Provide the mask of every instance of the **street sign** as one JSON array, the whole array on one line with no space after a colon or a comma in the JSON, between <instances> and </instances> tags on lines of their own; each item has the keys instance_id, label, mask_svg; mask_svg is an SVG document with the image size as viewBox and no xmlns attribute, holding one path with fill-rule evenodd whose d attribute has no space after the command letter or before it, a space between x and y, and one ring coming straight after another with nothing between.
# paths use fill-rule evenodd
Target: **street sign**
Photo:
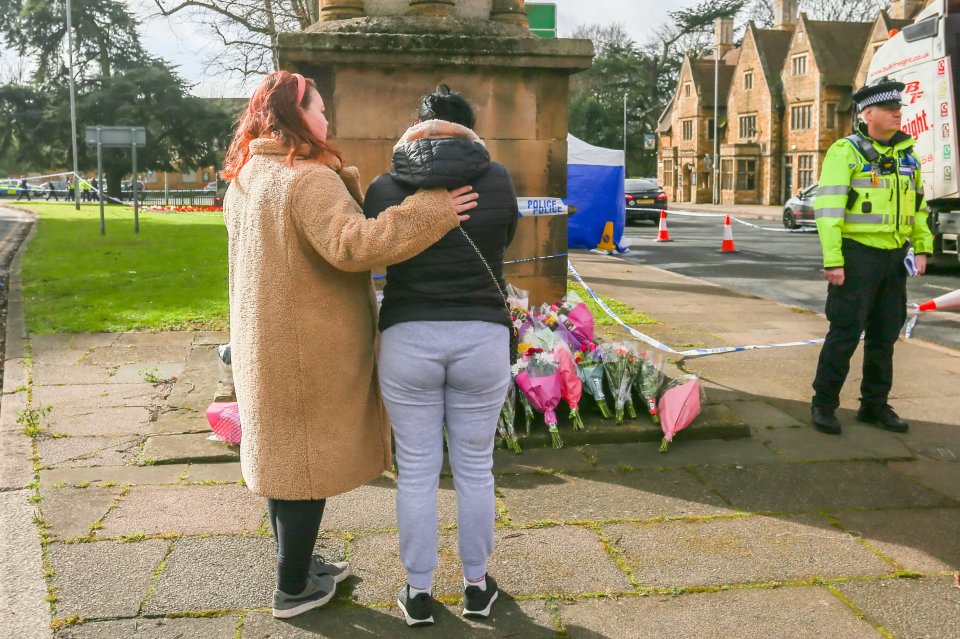
<instances>
[{"instance_id":1,"label":"street sign","mask_svg":"<svg viewBox=\"0 0 960 639\"><path fill-rule=\"evenodd\" d=\"M128 148L134 145L141 147L146 147L146 133L144 127L130 126L86 126L85 131L85 141L88 146L95 146L99 144L104 147L119 147Z\"/></svg>"},{"instance_id":2,"label":"street sign","mask_svg":"<svg viewBox=\"0 0 960 639\"><path fill-rule=\"evenodd\" d=\"M132 159L132 169L131 192L133 200L134 216L134 232L139 234L139 206L137 168L137 147L146 147L146 136L145 127L139 126L106 126L99 125L85 127L85 139L87 146L97 146L97 161L98 165L97 180L97 189L99 197L100 211L100 227L101 235L105 235L104 192L104 180L102 158L102 148L107 147L130 148Z\"/></svg>"},{"instance_id":3,"label":"street sign","mask_svg":"<svg viewBox=\"0 0 960 639\"><path fill-rule=\"evenodd\" d=\"M525 3L530 30L534 35L544 38L557 38L557 12L556 5L552 3L532 3Z\"/></svg>"}]
</instances>

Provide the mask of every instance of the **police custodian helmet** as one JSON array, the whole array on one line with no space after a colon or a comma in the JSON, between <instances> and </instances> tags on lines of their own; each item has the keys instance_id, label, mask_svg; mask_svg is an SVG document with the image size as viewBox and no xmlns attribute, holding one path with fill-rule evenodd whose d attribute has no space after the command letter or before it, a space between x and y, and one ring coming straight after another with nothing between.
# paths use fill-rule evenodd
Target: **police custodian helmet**
<instances>
[{"instance_id":1,"label":"police custodian helmet","mask_svg":"<svg viewBox=\"0 0 960 639\"><path fill-rule=\"evenodd\" d=\"M900 106L902 102L902 92L905 87L904 83L892 80L885 76L873 84L865 86L856 91L852 96L859 112L870 106L878 106L885 107Z\"/></svg>"}]
</instances>

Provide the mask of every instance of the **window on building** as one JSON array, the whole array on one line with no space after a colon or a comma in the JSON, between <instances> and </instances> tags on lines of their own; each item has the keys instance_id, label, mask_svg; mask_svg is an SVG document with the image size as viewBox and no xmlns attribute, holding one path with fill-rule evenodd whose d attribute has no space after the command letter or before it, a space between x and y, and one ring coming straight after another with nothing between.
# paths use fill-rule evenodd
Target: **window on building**
<instances>
[{"instance_id":1,"label":"window on building","mask_svg":"<svg viewBox=\"0 0 960 639\"><path fill-rule=\"evenodd\" d=\"M801 189L805 189L811 185L814 181L813 170L813 155L798 155L798 187Z\"/></svg>"},{"instance_id":2,"label":"window on building","mask_svg":"<svg viewBox=\"0 0 960 639\"><path fill-rule=\"evenodd\" d=\"M691 85L688 81L687 83L684 83L683 90L684 97L690 97L691 93Z\"/></svg>"},{"instance_id":3,"label":"window on building","mask_svg":"<svg viewBox=\"0 0 960 639\"><path fill-rule=\"evenodd\" d=\"M751 191L756 189L756 160L750 159L737 161L737 170L736 187L738 191L743 190Z\"/></svg>"},{"instance_id":4,"label":"window on building","mask_svg":"<svg viewBox=\"0 0 960 639\"><path fill-rule=\"evenodd\" d=\"M837 105L834 103L828 103L826 106L826 121L825 125L827 129L837 129Z\"/></svg>"},{"instance_id":5,"label":"window on building","mask_svg":"<svg viewBox=\"0 0 960 639\"><path fill-rule=\"evenodd\" d=\"M727 159L723 159L721 162L721 190L733 190L733 160Z\"/></svg>"},{"instance_id":6,"label":"window on building","mask_svg":"<svg viewBox=\"0 0 960 639\"><path fill-rule=\"evenodd\" d=\"M803 54L792 57L792 75L804 75L807 71L807 54Z\"/></svg>"},{"instance_id":7,"label":"window on building","mask_svg":"<svg viewBox=\"0 0 960 639\"><path fill-rule=\"evenodd\" d=\"M809 129L812 125L812 105L801 105L791 107L791 129L796 130Z\"/></svg>"},{"instance_id":8,"label":"window on building","mask_svg":"<svg viewBox=\"0 0 960 639\"><path fill-rule=\"evenodd\" d=\"M756 137L757 133L757 115L746 115L739 118L739 137L742 139L748 139Z\"/></svg>"},{"instance_id":9,"label":"window on building","mask_svg":"<svg viewBox=\"0 0 960 639\"><path fill-rule=\"evenodd\" d=\"M181 173L181 182L186 183L193 183L198 181L195 173L192 172L188 173Z\"/></svg>"},{"instance_id":10,"label":"window on building","mask_svg":"<svg viewBox=\"0 0 960 639\"><path fill-rule=\"evenodd\" d=\"M673 160L664 160L663 169L663 176L664 188L674 188L674 179Z\"/></svg>"},{"instance_id":11,"label":"window on building","mask_svg":"<svg viewBox=\"0 0 960 639\"><path fill-rule=\"evenodd\" d=\"M707 120L707 139L712 142L714 138L714 121L712 118Z\"/></svg>"},{"instance_id":12,"label":"window on building","mask_svg":"<svg viewBox=\"0 0 960 639\"><path fill-rule=\"evenodd\" d=\"M684 120L682 123L682 140L693 140L693 120Z\"/></svg>"},{"instance_id":13,"label":"window on building","mask_svg":"<svg viewBox=\"0 0 960 639\"><path fill-rule=\"evenodd\" d=\"M748 71L744 73L744 90L751 90L753 87L753 71Z\"/></svg>"}]
</instances>

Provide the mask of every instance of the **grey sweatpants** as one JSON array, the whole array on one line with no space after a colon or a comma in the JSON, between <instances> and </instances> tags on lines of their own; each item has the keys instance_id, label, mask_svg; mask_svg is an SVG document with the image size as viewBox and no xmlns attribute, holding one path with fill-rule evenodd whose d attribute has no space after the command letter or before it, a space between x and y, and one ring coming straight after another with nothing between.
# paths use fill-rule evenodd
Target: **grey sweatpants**
<instances>
[{"instance_id":1,"label":"grey sweatpants","mask_svg":"<svg viewBox=\"0 0 960 639\"><path fill-rule=\"evenodd\" d=\"M398 471L397 509L401 560L406 570L410 586L420 589L431 589L438 556L437 494L443 458L443 423L447 427L449 456L457 499L458 547L465 577L473 581L484 577L493 547L495 504L492 452L497 421L510 379L508 352L510 334L506 326L480 321L420 321L399 323L384 331L380 340L379 375L381 389L393 427Z\"/></svg>"}]
</instances>

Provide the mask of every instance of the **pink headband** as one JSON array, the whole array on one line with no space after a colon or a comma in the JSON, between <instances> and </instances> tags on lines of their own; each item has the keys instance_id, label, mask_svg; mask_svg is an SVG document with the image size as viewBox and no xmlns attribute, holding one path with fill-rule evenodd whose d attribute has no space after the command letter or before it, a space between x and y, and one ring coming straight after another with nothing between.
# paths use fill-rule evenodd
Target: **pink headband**
<instances>
[{"instance_id":1,"label":"pink headband","mask_svg":"<svg viewBox=\"0 0 960 639\"><path fill-rule=\"evenodd\" d=\"M297 73L292 73L293 77L297 80L297 94L296 105L299 106L303 99L305 91L306 86L305 79L301 74Z\"/></svg>"}]
</instances>

